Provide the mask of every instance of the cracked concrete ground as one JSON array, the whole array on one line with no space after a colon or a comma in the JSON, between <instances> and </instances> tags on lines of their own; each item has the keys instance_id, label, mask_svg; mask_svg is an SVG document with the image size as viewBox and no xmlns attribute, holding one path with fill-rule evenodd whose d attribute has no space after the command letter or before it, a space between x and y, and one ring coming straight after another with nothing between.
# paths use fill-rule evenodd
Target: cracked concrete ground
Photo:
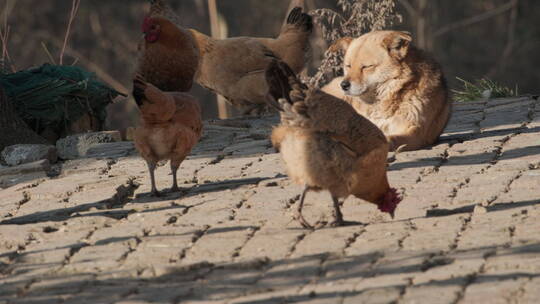
<instances>
[{"instance_id":1,"label":"cracked concrete ground","mask_svg":"<svg viewBox=\"0 0 540 304\"><path fill-rule=\"evenodd\" d=\"M287 180L280 157L270 146L268 135L277 118L207 122L204 138L178 172L184 192L157 199L149 197L149 179L145 164L139 157L77 160L63 164L59 177L22 176L10 181L12 186L0 191L0 303L332 303L539 303L540 289L540 103L531 97L456 104L453 118L439 144L430 149L399 154L389 167L390 182L404 192L404 200L398 208L395 221L378 212L374 206L350 197L343 208L346 220L358 222L351 226L310 231L301 229L290 217L302 189ZM325 219L331 212L328 193L309 194L305 213L312 222ZM157 173L158 186L162 189L172 185L168 166L162 166Z\"/></svg>"}]
</instances>

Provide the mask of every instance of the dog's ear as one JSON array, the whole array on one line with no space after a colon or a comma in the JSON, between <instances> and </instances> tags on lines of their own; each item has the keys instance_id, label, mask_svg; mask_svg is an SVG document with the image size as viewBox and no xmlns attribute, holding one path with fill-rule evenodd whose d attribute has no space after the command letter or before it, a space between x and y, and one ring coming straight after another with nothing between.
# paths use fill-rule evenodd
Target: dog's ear
<instances>
[{"instance_id":1,"label":"dog's ear","mask_svg":"<svg viewBox=\"0 0 540 304\"><path fill-rule=\"evenodd\" d=\"M335 42L329 47L328 51L333 53L337 52L341 50L345 52L346 52L350 45L354 39L355 38L349 37L345 37L341 38Z\"/></svg>"},{"instance_id":2,"label":"dog's ear","mask_svg":"<svg viewBox=\"0 0 540 304\"><path fill-rule=\"evenodd\" d=\"M407 32L402 32L396 31L388 34L388 35L383 41L384 46L388 51L390 55L398 60L403 60L407 56L409 49L410 44L412 41L412 36Z\"/></svg>"}]
</instances>

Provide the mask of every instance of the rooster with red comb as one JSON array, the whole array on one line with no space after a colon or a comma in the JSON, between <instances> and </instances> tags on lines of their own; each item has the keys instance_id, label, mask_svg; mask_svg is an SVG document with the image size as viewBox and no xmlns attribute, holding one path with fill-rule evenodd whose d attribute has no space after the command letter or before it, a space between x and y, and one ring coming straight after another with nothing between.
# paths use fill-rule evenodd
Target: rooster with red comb
<instances>
[{"instance_id":1,"label":"rooster with red comb","mask_svg":"<svg viewBox=\"0 0 540 304\"><path fill-rule=\"evenodd\" d=\"M175 91L186 92L192 88L194 78L198 68L200 59L198 47L192 33L188 30L179 27L168 19L160 16L147 16L142 23L142 31L144 40L140 46L140 54L137 72L144 77L148 82L153 84L161 90L169 92Z\"/></svg>"}]
</instances>

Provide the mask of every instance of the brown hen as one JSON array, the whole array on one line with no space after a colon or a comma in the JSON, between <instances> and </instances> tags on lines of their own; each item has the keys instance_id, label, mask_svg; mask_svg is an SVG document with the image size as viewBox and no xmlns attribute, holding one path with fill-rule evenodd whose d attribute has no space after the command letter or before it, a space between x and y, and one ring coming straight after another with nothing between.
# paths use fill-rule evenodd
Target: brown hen
<instances>
[{"instance_id":1,"label":"brown hen","mask_svg":"<svg viewBox=\"0 0 540 304\"><path fill-rule=\"evenodd\" d=\"M268 38L240 37L224 39L215 39L192 29L190 30L194 37L199 51L200 63L194 80L204 87L223 96L234 105L245 109L245 113L261 113L266 106L266 94L268 90L264 74L266 68L274 58L285 61L297 74L303 69L307 60L306 53L309 47L309 37L313 28L312 17L302 11L301 7L295 7L289 14L278 37L274 39ZM150 0L152 5L151 16L164 15L178 24L179 19L164 0Z\"/></svg>"},{"instance_id":2,"label":"brown hen","mask_svg":"<svg viewBox=\"0 0 540 304\"><path fill-rule=\"evenodd\" d=\"M303 12L301 8L297 7L292 10L279 36L275 39L269 39L246 37L231 38L222 40L214 39L192 29L201 53L201 60L200 67L195 79L201 85L223 96L233 105L244 108L245 115L252 112L259 113L263 112L266 106L266 95L268 88L265 78L264 71L273 59L280 59L291 65L295 72L299 73L304 68L310 33L313 27L311 17Z\"/></svg>"},{"instance_id":3,"label":"brown hen","mask_svg":"<svg viewBox=\"0 0 540 304\"><path fill-rule=\"evenodd\" d=\"M136 129L134 133L135 146L147 163L150 173L152 188L152 195L160 196L156 187L154 173L157 163L162 160L170 160L173 179L173 184L171 191L178 191L177 176L177 171L180 165L200 139L202 132L201 110L197 100L188 94L177 92L163 92L153 85L148 83L142 76L137 75L134 81L134 89L133 94L141 111L141 126Z\"/></svg>"},{"instance_id":4,"label":"brown hen","mask_svg":"<svg viewBox=\"0 0 540 304\"><path fill-rule=\"evenodd\" d=\"M163 91L178 91L185 92L190 90L193 84L193 80L198 68L199 62L199 51L192 33L188 30L177 26L166 18L157 16L152 17L150 16L144 19L142 27L144 40L140 45L140 54L137 71L141 75L145 77L148 82L153 84Z\"/></svg>"},{"instance_id":5,"label":"brown hen","mask_svg":"<svg viewBox=\"0 0 540 304\"><path fill-rule=\"evenodd\" d=\"M384 135L375 125L365 118L357 114L351 106L342 100L327 94L317 89L309 89L297 79L293 71L285 63L274 61L267 70L266 75L269 87L269 102L281 111L281 124L272 131L272 143L281 153L290 177L294 182L305 186L297 211L297 218L305 228L313 228L302 216L302 210L306 194L310 191L328 190L332 196L335 220L334 225L344 225L339 199L346 199L350 194L374 204L382 211L388 213L393 217L396 208L401 199L394 188L390 188L387 178L387 157L389 145Z\"/></svg>"}]
</instances>

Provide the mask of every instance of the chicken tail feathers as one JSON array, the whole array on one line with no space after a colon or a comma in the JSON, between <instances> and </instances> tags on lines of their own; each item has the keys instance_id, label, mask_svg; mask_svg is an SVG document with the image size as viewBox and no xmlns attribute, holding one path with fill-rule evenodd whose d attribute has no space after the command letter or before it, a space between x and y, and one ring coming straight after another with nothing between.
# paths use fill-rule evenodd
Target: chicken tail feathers
<instances>
[{"instance_id":1,"label":"chicken tail feathers","mask_svg":"<svg viewBox=\"0 0 540 304\"><path fill-rule=\"evenodd\" d=\"M145 78L140 74L136 74L136 75L133 81L133 96L136 102L139 107L143 105L143 100L145 97L145 91L147 86Z\"/></svg>"},{"instance_id":2,"label":"chicken tail feathers","mask_svg":"<svg viewBox=\"0 0 540 304\"><path fill-rule=\"evenodd\" d=\"M271 105L281 111L283 111L282 107L279 104L278 100L285 99L288 103L292 104L290 97L290 92L292 89L290 85L289 80L290 72L294 77L294 72L292 72L288 66L282 62L277 60L272 60L268 67L266 71L266 80L268 84L269 90L269 100Z\"/></svg>"},{"instance_id":3,"label":"chicken tail feathers","mask_svg":"<svg viewBox=\"0 0 540 304\"><path fill-rule=\"evenodd\" d=\"M305 32L311 32L313 29L313 21L312 17L308 14L303 12L301 7L294 7L296 8L292 9L287 19L287 24L296 26Z\"/></svg>"},{"instance_id":4,"label":"chicken tail feathers","mask_svg":"<svg viewBox=\"0 0 540 304\"><path fill-rule=\"evenodd\" d=\"M266 79L268 84L269 90L267 99L269 104L281 112L282 120L284 121L288 121L292 124L304 124L309 117L307 113L307 107L304 101L306 97L305 92L308 88L301 82L297 78L294 72L286 63L277 60L273 60L268 67L266 71Z\"/></svg>"},{"instance_id":5,"label":"chicken tail feathers","mask_svg":"<svg viewBox=\"0 0 540 304\"><path fill-rule=\"evenodd\" d=\"M275 100L284 99L290 104L293 104L299 101L302 101L306 98L304 92L308 90L308 87L297 78L295 73L285 62L278 60L272 60L272 61L267 68L266 73L266 78L269 88L269 93Z\"/></svg>"}]
</instances>

